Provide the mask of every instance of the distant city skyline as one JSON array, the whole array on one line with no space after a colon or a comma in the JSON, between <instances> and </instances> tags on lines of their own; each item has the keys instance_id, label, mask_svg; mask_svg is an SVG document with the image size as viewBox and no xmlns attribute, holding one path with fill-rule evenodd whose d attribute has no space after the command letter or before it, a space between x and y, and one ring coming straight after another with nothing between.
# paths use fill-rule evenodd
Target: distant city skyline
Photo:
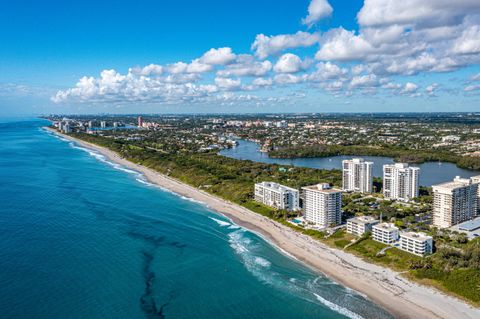
<instances>
[{"instance_id":1,"label":"distant city skyline","mask_svg":"<svg viewBox=\"0 0 480 319\"><path fill-rule=\"evenodd\" d=\"M480 2L469 0L427 2L418 0L402 1L370 0L308 0L283 2L246 0L235 4L219 0L171 2L147 1L138 2L122 1L98 3L88 0L79 4L59 3L52 1L36 3L9 2L0 13L0 116L27 115L56 113L61 114L209 113L344 112L468 112L478 110L480 99Z\"/></svg>"}]
</instances>

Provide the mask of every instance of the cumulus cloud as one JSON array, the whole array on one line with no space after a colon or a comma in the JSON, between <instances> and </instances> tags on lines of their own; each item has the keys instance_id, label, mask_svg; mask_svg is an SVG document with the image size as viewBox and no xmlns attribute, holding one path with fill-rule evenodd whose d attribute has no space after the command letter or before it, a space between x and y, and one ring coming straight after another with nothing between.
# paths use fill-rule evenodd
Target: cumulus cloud
<instances>
[{"instance_id":1,"label":"cumulus cloud","mask_svg":"<svg viewBox=\"0 0 480 319\"><path fill-rule=\"evenodd\" d=\"M419 86L414 83L410 82L407 82L404 87L403 90L404 93L413 93L417 91L418 87Z\"/></svg>"},{"instance_id":2,"label":"cumulus cloud","mask_svg":"<svg viewBox=\"0 0 480 319\"><path fill-rule=\"evenodd\" d=\"M311 33L300 31L294 34L285 34L273 36L267 36L263 34L258 34L255 39L254 43L252 44L251 49L255 51L255 54L258 58L263 59L267 58L268 56L275 55L287 49L302 47L309 47L319 42L320 36L318 33Z\"/></svg>"},{"instance_id":3,"label":"cumulus cloud","mask_svg":"<svg viewBox=\"0 0 480 319\"><path fill-rule=\"evenodd\" d=\"M369 74L367 75L363 75L355 76L351 79L350 83L350 87L353 88L357 88L374 87L378 86L379 82L378 77L374 74Z\"/></svg>"},{"instance_id":4,"label":"cumulus cloud","mask_svg":"<svg viewBox=\"0 0 480 319\"><path fill-rule=\"evenodd\" d=\"M240 88L241 86L241 80L239 79L225 78L220 77L216 77L215 80L215 84L220 88L228 91L241 89Z\"/></svg>"},{"instance_id":5,"label":"cumulus cloud","mask_svg":"<svg viewBox=\"0 0 480 319\"><path fill-rule=\"evenodd\" d=\"M349 96L357 94L371 94L379 92L406 97L422 96L436 96L439 85L435 82L422 89L415 82L414 75L430 72L451 72L467 66L480 64L480 0L437 0L433 1L417 0L366 0L357 15L359 30L349 30L342 27L331 28L323 33L299 31L292 34L269 35L258 34L251 46L252 54L235 54L230 47L211 48L195 59L162 65L152 64L130 68L125 75L113 70L104 70L97 76L83 76L72 88L58 91L51 99L56 102L158 101L171 103L189 101L220 101L225 104L237 101L253 101L263 103L258 97L254 97L245 91L277 88L290 85L295 87L321 89L336 96ZM309 27L332 14L333 10L326 0L312 0L308 8L308 15L301 21ZM464 92L479 91L480 74L475 74L465 81ZM313 68L310 50L301 50L313 46L319 46L314 56L318 63ZM449 92L447 87L440 92Z\"/></svg>"},{"instance_id":6,"label":"cumulus cloud","mask_svg":"<svg viewBox=\"0 0 480 319\"><path fill-rule=\"evenodd\" d=\"M304 62L297 55L289 53L286 53L280 57L276 63L273 68L275 72L280 73L296 73L302 70L305 66Z\"/></svg>"},{"instance_id":7,"label":"cumulus cloud","mask_svg":"<svg viewBox=\"0 0 480 319\"><path fill-rule=\"evenodd\" d=\"M321 49L316 53L315 58L319 60L329 60L344 61L363 60L373 51L372 45L361 36L355 35L354 31L348 31L343 28L337 28L339 29L334 29L328 32L323 36Z\"/></svg>"},{"instance_id":8,"label":"cumulus cloud","mask_svg":"<svg viewBox=\"0 0 480 319\"><path fill-rule=\"evenodd\" d=\"M213 48L203 54L203 56L199 59L201 63L213 65L225 65L230 63L234 61L236 57L236 55L231 51L233 50L229 47L224 47L216 49Z\"/></svg>"},{"instance_id":9,"label":"cumulus cloud","mask_svg":"<svg viewBox=\"0 0 480 319\"><path fill-rule=\"evenodd\" d=\"M224 69L218 71L216 76L225 77L230 77L235 76L239 77L246 76L260 77L266 75L272 68L272 64L269 60L261 61L256 61L254 57L250 55L239 55L235 63L229 65Z\"/></svg>"},{"instance_id":10,"label":"cumulus cloud","mask_svg":"<svg viewBox=\"0 0 480 319\"><path fill-rule=\"evenodd\" d=\"M302 23L310 27L322 19L331 16L333 9L327 0L311 0L311 1L308 7L308 14L303 20L302 18Z\"/></svg>"}]
</instances>

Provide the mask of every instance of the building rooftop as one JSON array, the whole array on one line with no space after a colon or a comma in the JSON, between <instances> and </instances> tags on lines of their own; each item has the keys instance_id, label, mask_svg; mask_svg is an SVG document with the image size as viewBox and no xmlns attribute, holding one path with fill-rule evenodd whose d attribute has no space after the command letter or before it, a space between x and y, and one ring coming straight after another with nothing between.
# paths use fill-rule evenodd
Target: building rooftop
<instances>
[{"instance_id":1,"label":"building rooftop","mask_svg":"<svg viewBox=\"0 0 480 319\"><path fill-rule=\"evenodd\" d=\"M460 176L456 176L453 180L453 181L446 182L435 185L432 185L432 187L437 188L442 188L452 190L452 189L461 188L472 184L472 179L462 178Z\"/></svg>"},{"instance_id":2,"label":"building rooftop","mask_svg":"<svg viewBox=\"0 0 480 319\"><path fill-rule=\"evenodd\" d=\"M333 188L327 183L319 183L319 184L308 186L302 187L302 189L316 191L324 193L334 193L341 192L341 190Z\"/></svg>"},{"instance_id":3,"label":"building rooftop","mask_svg":"<svg viewBox=\"0 0 480 319\"><path fill-rule=\"evenodd\" d=\"M263 181L265 182L257 183L258 184L271 189L280 190L298 191L298 190L281 184L274 182L267 182Z\"/></svg>"},{"instance_id":4,"label":"building rooftop","mask_svg":"<svg viewBox=\"0 0 480 319\"><path fill-rule=\"evenodd\" d=\"M380 223L378 224L373 226L373 228L378 229L380 229L388 231L398 230L398 226L397 228L393 223Z\"/></svg>"},{"instance_id":5,"label":"building rooftop","mask_svg":"<svg viewBox=\"0 0 480 319\"><path fill-rule=\"evenodd\" d=\"M479 229L480 229L480 217L473 220L467 221L462 223L458 225L459 230L469 231L473 231Z\"/></svg>"},{"instance_id":6,"label":"building rooftop","mask_svg":"<svg viewBox=\"0 0 480 319\"><path fill-rule=\"evenodd\" d=\"M427 240L432 239L432 236L429 236L424 233L420 232L401 232L400 235L401 237L410 238L410 239L423 241Z\"/></svg>"},{"instance_id":7,"label":"building rooftop","mask_svg":"<svg viewBox=\"0 0 480 319\"><path fill-rule=\"evenodd\" d=\"M355 217L347 220L352 222L364 224L371 223L379 222L380 221L371 216L357 216L359 217Z\"/></svg>"}]
</instances>

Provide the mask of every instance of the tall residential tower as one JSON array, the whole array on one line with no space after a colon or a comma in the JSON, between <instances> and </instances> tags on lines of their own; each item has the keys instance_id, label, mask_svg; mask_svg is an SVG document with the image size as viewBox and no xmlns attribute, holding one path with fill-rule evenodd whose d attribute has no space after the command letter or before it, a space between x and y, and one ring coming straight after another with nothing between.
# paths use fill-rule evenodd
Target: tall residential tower
<instances>
[{"instance_id":1,"label":"tall residential tower","mask_svg":"<svg viewBox=\"0 0 480 319\"><path fill-rule=\"evenodd\" d=\"M419 192L419 173L420 169L417 167L409 167L409 165L405 163L397 163L389 165L383 165L383 193L386 198L404 201L409 201L418 196Z\"/></svg>"},{"instance_id":2,"label":"tall residential tower","mask_svg":"<svg viewBox=\"0 0 480 319\"><path fill-rule=\"evenodd\" d=\"M465 221L472 219L478 215L478 211L479 199L478 195L479 187L479 180L478 176L467 179L456 176L453 181L432 186L433 192L433 225L439 228L447 228Z\"/></svg>"},{"instance_id":3,"label":"tall residential tower","mask_svg":"<svg viewBox=\"0 0 480 319\"><path fill-rule=\"evenodd\" d=\"M329 184L325 183L301 188L304 192L304 203L305 219L310 222L314 223L320 227L324 228L337 225L341 223L341 213L342 197L341 190L331 188Z\"/></svg>"},{"instance_id":4,"label":"tall residential tower","mask_svg":"<svg viewBox=\"0 0 480 319\"><path fill-rule=\"evenodd\" d=\"M367 162L360 158L354 158L350 160L342 160L343 178L343 190L350 192L371 193L373 190L373 179L372 172L373 162Z\"/></svg>"}]
</instances>

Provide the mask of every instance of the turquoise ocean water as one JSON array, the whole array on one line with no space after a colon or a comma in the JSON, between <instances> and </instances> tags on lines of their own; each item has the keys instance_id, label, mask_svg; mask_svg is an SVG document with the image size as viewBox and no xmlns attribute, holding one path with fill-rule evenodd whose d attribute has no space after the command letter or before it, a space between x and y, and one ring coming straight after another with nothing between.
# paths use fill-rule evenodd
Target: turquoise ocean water
<instances>
[{"instance_id":1,"label":"turquoise ocean water","mask_svg":"<svg viewBox=\"0 0 480 319\"><path fill-rule=\"evenodd\" d=\"M335 283L283 254L257 235L239 227L201 204L163 190L148 183L142 175L106 160L103 156L55 136L40 128L49 122L36 119L0 120L0 318L9 318L223 318L392 318L389 314L359 294Z\"/></svg>"}]
</instances>

